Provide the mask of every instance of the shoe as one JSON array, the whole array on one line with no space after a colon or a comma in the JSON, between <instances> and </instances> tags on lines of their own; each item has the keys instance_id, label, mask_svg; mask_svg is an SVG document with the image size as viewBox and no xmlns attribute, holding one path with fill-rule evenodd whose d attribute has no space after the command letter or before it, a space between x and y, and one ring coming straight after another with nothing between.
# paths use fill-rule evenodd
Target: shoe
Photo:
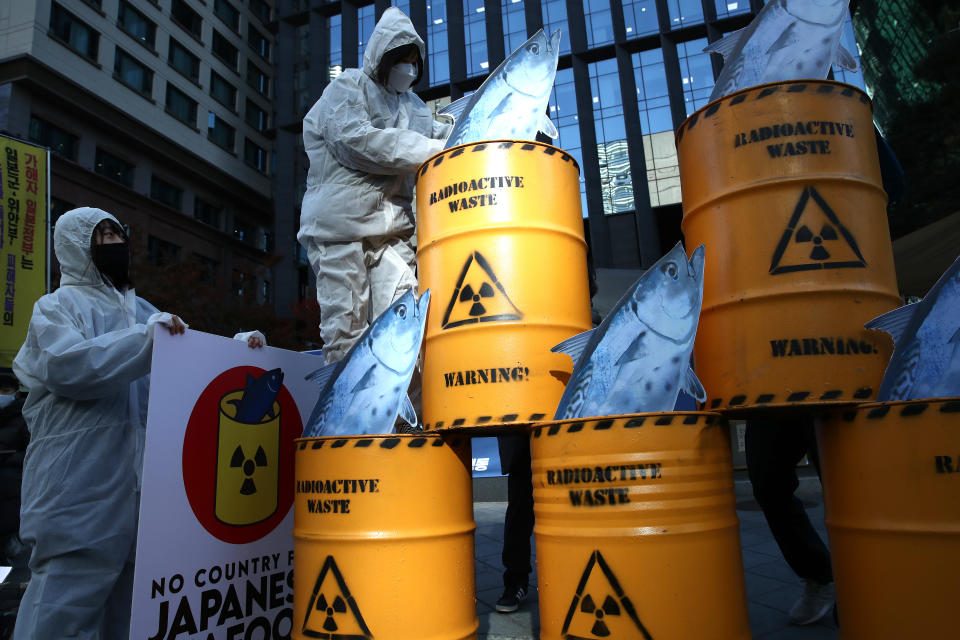
<instances>
[{"instance_id":1,"label":"shoe","mask_svg":"<svg viewBox=\"0 0 960 640\"><path fill-rule=\"evenodd\" d=\"M517 611L520 605L526 599L528 586L514 586L512 587L507 587L502 595L495 604L496 611L502 613L509 613Z\"/></svg>"},{"instance_id":2,"label":"shoe","mask_svg":"<svg viewBox=\"0 0 960 640\"><path fill-rule=\"evenodd\" d=\"M806 580L804 593L788 613L791 624L798 625L805 625L817 622L829 613L834 605L835 597L834 582L822 584L814 580Z\"/></svg>"}]
</instances>

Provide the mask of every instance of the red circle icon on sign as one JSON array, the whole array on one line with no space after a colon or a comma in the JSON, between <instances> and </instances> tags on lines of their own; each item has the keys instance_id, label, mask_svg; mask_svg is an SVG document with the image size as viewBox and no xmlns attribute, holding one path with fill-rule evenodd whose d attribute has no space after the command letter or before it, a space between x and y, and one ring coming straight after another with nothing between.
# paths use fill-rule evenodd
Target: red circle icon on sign
<instances>
[{"instance_id":1,"label":"red circle icon on sign","mask_svg":"<svg viewBox=\"0 0 960 640\"><path fill-rule=\"evenodd\" d=\"M191 507L197 519L208 532L220 540L235 544L249 543L267 536L286 516L294 499L294 440L302 434L302 421L295 402L283 383L281 369L269 371L251 366L239 366L225 371L212 380L200 395L191 413L183 441L182 467L184 486Z\"/></svg>"}]
</instances>

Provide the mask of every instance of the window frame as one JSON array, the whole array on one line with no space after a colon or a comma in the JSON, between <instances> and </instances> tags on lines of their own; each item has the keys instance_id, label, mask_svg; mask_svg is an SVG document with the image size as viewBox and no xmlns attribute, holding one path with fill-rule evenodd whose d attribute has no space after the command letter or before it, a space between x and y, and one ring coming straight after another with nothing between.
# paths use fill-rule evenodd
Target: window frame
<instances>
[{"instance_id":1,"label":"window frame","mask_svg":"<svg viewBox=\"0 0 960 640\"><path fill-rule=\"evenodd\" d=\"M157 24L136 8L136 7L126 0L119 0L116 25L119 29L141 45L154 53L156 49ZM127 28L126 24L122 21L122 17L129 11L148 25L148 31L150 31L150 40L141 39L136 33Z\"/></svg>"},{"instance_id":2,"label":"window frame","mask_svg":"<svg viewBox=\"0 0 960 640\"><path fill-rule=\"evenodd\" d=\"M168 47L168 57L167 59L168 65L181 75L189 80L200 87L199 79L200 67L200 58L194 54L186 47L172 36L170 35ZM187 74L174 62L173 58L175 46L184 52L195 64L196 73Z\"/></svg>"},{"instance_id":3,"label":"window frame","mask_svg":"<svg viewBox=\"0 0 960 640\"><path fill-rule=\"evenodd\" d=\"M183 0L171 0L170 11L170 19L188 34L202 43L203 21L203 17ZM193 30L190 25L180 20L175 14L178 10L178 6L190 12L195 19L197 30Z\"/></svg>"},{"instance_id":4,"label":"window frame","mask_svg":"<svg viewBox=\"0 0 960 640\"><path fill-rule=\"evenodd\" d=\"M167 81L166 86L166 90L164 100L164 106L165 112L173 117L180 122L197 131L197 120L199 103L171 82ZM192 103L193 116L192 121L185 120L179 117L170 106L170 94L171 90L181 95L186 100Z\"/></svg>"},{"instance_id":5,"label":"window frame","mask_svg":"<svg viewBox=\"0 0 960 640\"><path fill-rule=\"evenodd\" d=\"M99 55L100 33L63 6L56 2L51 2L50 21L48 28L48 35L87 60L99 66ZM72 29L73 25L78 25L82 28L87 30L90 35L90 42L87 47L87 52L82 51L71 41ZM56 31L55 15L59 13L68 20L67 24L68 30L66 39ZM90 55L91 50L96 55Z\"/></svg>"},{"instance_id":6,"label":"window frame","mask_svg":"<svg viewBox=\"0 0 960 640\"><path fill-rule=\"evenodd\" d=\"M226 107L236 114L237 113L238 91L237 87L235 86L220 74L213 69L210 69L210 85L209 94L213 97L216 102ZM232 92L232 98L228 101L222 100L215 90L218 82L225 86L228 90Z\"/></svg>"},{"instance_id":7,"label":"window frame","mask_svg":"<svg viewBox=\"0 0 960 640\"><path fill-rule=\"evenodd\" d=\"M153 89L154 71L134 56L119 46L118 44L115 49L113 78L122 84L149 100L153 101L152 93ZM127 82L118 68L122 64L121 59L124 57L145 73L145 81L141 83L149 88L139 88Z\"/></svg>"},{"instance_id":8,"label":"window frame","mask_svg":"<svg viewBox=\"0 0 960 640\"><path fill-rule=\"evenodd\" d=\"M237 71L239 63L239 49L216 29L212 29L211 51L215 57L233 71ZM222 46L229 47L232 51L232 60L225 57L217 49L218 43Z\"/></svg>"},{"instance_id":9,"label":"window frame","mask_svg":"<svg viewBox=\"0 0 960 640\"><path fill-rule=\"evenodd\" d=\"M125 160L100 146L97 146L95 151L94 172L104 177L128 188L132 189L135 181L136 165ZM100 160L104 160L117 161L118 164L125 165L124 172L129 174L129 181L119 179L109 173L106 169L105 163ZM103 164L104 170L102 171L97 168Z\"/></svg>"}]
</instances>

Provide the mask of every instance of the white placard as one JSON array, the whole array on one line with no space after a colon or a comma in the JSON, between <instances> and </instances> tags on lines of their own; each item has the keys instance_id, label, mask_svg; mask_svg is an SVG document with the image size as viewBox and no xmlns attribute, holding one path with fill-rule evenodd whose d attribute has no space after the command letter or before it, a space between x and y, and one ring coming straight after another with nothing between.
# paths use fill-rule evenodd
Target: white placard
<instances>
[{"instance_id":1,"label":"white placard","mask_svg":"<svg viewBox=\"0 0 960 640\"><path fill-rule=\"evenodd\" d=\"M243 342L191 330L175 337L158 327L154 346L130 638L134 640L266 640L289 636L292 627L293 573L293 443L318 396L319 387L303 378L323 364L320 357L273 348L251 349ZM270 383L278 378L277 369L283 373L282 388Z\"/></svg>"}]
</instances>

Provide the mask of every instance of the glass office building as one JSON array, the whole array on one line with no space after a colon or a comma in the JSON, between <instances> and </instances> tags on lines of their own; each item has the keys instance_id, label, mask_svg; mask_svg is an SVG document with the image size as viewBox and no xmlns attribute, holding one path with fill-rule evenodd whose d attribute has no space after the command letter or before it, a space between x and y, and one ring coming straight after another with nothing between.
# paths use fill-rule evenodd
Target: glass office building
<instances>
[{"instance_id":1,"label":"glass office building","mask_svg":"<svg viewBox=\"0 0 960 640\"><path fill-rule=\"evenodd\" d=\"M562 30L561 55L548 109L560 136L551 142L573 155L581 166L581 204L594 261L600 267L647 267L680 238L681 196L674 131L693 112L707 103L722 60L702 51L707 44L747 25L764 4L761 0L411 0L391 3L407 13L428 46L424 77L414 90L435 109L477 89L489 72L539 28ZM288 208L295 222L308 166L300 137L301 118L340 69L358 65L374 22L390 4L381 0L368 5L312 0L290 0L280 3L277 25L277 167L275 197L278 210ZM854 54L858 53L849 19L844 34L844 45ZM859 75L835 69L836 79L863 86ZM296 68L304 75L298 82L290 78Z\"/></svg>"}]
</instances>

